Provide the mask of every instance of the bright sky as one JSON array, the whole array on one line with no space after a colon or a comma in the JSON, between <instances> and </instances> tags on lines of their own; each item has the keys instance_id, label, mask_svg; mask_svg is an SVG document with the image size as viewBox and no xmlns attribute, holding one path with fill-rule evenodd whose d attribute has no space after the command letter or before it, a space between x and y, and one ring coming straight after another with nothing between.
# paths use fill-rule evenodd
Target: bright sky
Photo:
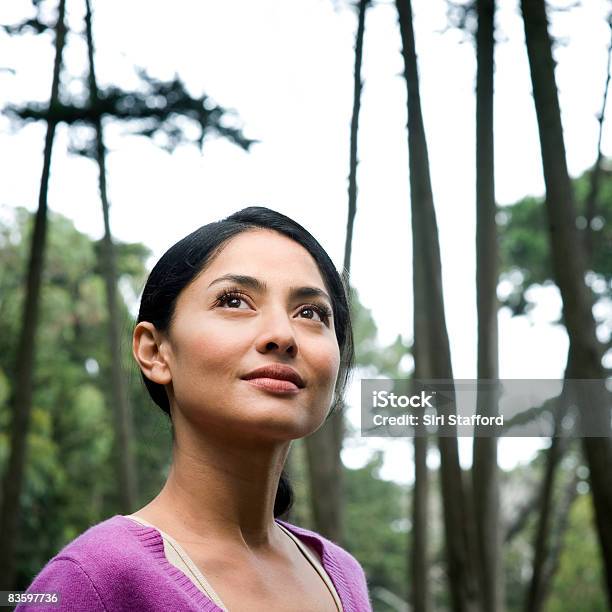
<instances>
[{"instance_id":1,"label":"bright sky","mask_svg":"<svg viewBox=\"0 0 612 612\"><path fill-rule=\"evenodd\" d=\"M296 219L312 232L341 267L345 236L350 115L352 109L355 14L343 0L226 0L158 2L106 0L93 3L99 84L135 85L134 66L145 67L154 77L170 78L177 72L194 95L205 92L221 105L238 110L248 136L260 141L248 154L220 139L207 140L202 152L186 146L169 155L142 138L127 136L115 125L107 128L108 166L112 229L118 240L145 242L157 258L172 244L197 227L251 204L267 205ZM412 338L412 284L405 90L396 9L389 1L376 3L367 14L363 71L364 86L359 141L359 198L353 246L352 280L379 327L381 344L391 342L397 334ZM457 32L440 33L446 25L445 0L413 0L422 97L442 255L445 302L455 378L476 377L475 240L475 60L473 46ZM497 200L504 205L544 191L537 133L521 19L516 2L505 2L497 17L495 128ZM557 74L570 172L576 176L593 164L596 156L597 122L604 87L609 29L605 19L610 5L604 0L590 0L568 13L555 13L551 33L568 44L556 47ZM567 346L565 330L549 325L561 308L557 289L539 289L541 304L530 319L500 313L500 378L557 378L563 375ZM74 220L78 229L98 238L103 232L94 163L67 155L68 133L64 127L58 131L49 199L51 208ZM11 133L7 118L0 118L0 167L7 169L0 184L0 205L36 207L45 127L36 124ZM0 58L17 72L0 71L0 103L48 99L53 62L52 36L25 36L15 41L0 33ZM349 440L342 459L350 466L360 466L374 448L386 448L383 476L408 482L412 477L410 440ZM65 53L67 71L63 84L76 93L83 89L76 77L86 70L86 51L83 41L72 35ZM508 469L547 443L536 439L507 439L500 442L500 465ZM0 23L15 23L29 13L29 1L16 0L0 4ZM67 0L70 27L83 29L84 1ZM350 390L351 420L358 427L358 385ZM462 462L469 465L471 440L461 439ZM612 129L603 138L603 154L612 157Z\"/></svg>"}]
</instances>

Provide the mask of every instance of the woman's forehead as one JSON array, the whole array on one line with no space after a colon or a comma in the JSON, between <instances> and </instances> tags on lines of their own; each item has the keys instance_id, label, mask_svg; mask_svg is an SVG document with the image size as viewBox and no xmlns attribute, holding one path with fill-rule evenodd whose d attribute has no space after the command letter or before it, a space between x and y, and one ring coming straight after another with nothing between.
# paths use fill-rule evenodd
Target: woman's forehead
<instances>
[{"instance_id":1,"label":"woman's forehead","mask_svg":"<svg viewBox=\"0 0 612 612\"><path fill-rule=\"evenodd\" d=\"M293 284L309 282L324 286L324 280L312 255L300 244L288 237L275 231L258 229L242 232L225 243L218 253L202 273L201 276L209 280L225 274L236 274L252 276L263 280L290 279Z\"/></svg>"}]
</instances>

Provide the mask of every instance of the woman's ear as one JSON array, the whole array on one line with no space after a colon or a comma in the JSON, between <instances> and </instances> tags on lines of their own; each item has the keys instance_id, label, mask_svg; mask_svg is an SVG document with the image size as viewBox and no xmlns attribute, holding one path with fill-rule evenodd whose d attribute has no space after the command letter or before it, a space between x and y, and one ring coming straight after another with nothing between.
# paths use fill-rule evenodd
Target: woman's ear
<instances>
[{"instance_id":1,"label":"woman's ear","mask_svg":"<svg viewBox=\"0 0 612 612\"><path fill-rule=\"evenodd\" d=\"M164 335L159 332L152 323L144 321L137 324L134 330L133 337L133 355L144 375L153 382L164 385L170 383L172 379L171 372L165 356L164 346L166 343Z\"/></svg>"}]
</instances>

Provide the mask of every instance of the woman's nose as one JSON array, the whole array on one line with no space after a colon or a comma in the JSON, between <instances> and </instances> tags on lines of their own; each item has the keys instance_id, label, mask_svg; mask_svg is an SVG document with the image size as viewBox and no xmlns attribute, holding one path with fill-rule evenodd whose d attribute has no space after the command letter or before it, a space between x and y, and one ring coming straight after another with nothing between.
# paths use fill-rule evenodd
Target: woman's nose
<instances>
[{"instance_id":1,"label":"woman's nose","mask_svg":"<svg viewBox=\"0 0 612 612\"><path fill-rule=\"evenodd\" d=\"M289 319L289 315L284 311L278 310L263 317L261 332L257 342L257 350L262 353L267 353L273 351L283 354L287 354L294 357L297 355L298 349L293 327Z\"/></svg>"}]
</instances>

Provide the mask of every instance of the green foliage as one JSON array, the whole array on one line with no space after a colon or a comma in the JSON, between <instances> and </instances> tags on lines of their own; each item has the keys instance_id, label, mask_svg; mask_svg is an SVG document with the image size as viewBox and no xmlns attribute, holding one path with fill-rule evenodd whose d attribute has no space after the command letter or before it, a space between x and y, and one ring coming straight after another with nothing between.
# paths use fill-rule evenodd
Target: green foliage
<instances>
[{"instance_id":1,"label":"green foliage","mask_svg":"<svg viewBox=\"0 0 612 612\"><path fill-rule=\"evenodd\" d=\"M566 529L563 535L560 559L544 609L548 612L564 612L568 610L599 612L607 609L605 595L601 556L596 533L591 499L586 481L581 481L578 487L579 493L572 505ZM539 516L537 506L530 514L523 527L511 541L504 544L502 550L505 573L507 612L521 612L524 608L532 573L534 543ZM506 525L513 522L517 509L531 501L535 493L540 491L545 468L547 449L538 452L534 459L528 464L518 466L509 472L501 472L502 506ZM583 458L578 443L570 446L558 469L553 496L552 546L557 543L560 501L565 497L568 484L573 480L576 467L582 465ZM586 477L586 468L578 467L578 473Z\"/></svg>"},{"instance_id":2,"label":"green foliage","mask_svg":"<svg viewBox=\"0 0 612 612\"><path fill-rule=\"evenodd\" d=\"M66 543L92 525L119 511L114 463L115 446L109 397L109 360L106 299L103 280L98 270L96 243L76 230L70 220L51 213L49 221L48 247L43 282L31 425L28 437L28 456L20 528L20 546L17 552L18 579L21 586L27 586L36 572ZM0 226L0 409L0 469L4 470L7 460L9 416L6 407L9 394L23 299L23 289L31 227L31 214L18 208ZM129 387L135 420L136 450L143 503L160 489L168 460L171 437L159 411L145 395L139 376L129 376ZM143 245L118 245L118 266L121 276L131 286L140 289L146 272L145 260L149 252ZM124 305L122 315L127 330L134 323ZM132 361L125 342L123 363Z\"/></svg>"},{"instance_id":3,"label":"green foliage","mask_svg":"<svg viewBox=\"0 0 612 612\"><path fill-rule=\"evenodd\" d=\"M406 562L409 543L409 533L405 518L408 514L408 496L406 488L394 482L381 479L379 474L383 461L383 453L378 451L363 469L345 470L346 494L346 529L347 547L361 561L368 578L370 588L383 587L391 591L403 599L407 600L407 571Z\"/></svg>"},{"instance_id":4,"label":"green foliage","mask_svg":"<svg viewBox=\"0 0 612 612\"><path fill-rule=\"evenodd\" d=\"M528 312L533 306L525 295L528 288L536 284L545 284L554 282L554 278L550 254L548 221L543 198L528 197L512 205L500 208L498 212L498 227L500 243L500 280L510 280L513 289L503 301L516 315ZM605 283L591 286L597 294L611 296L612 292L612 226L609 221L612 214L612 170L603 169L601 176L596 215L595 226L592 231L593 241L593 255L588 267ZM577 212L576 224L579 238L584 241L585 229L586 200L590 189L590 170L573 181Z\"/></svg>"},{"instance_id":5,"label":"green foliage","mask_svg":"<svg viewBox=\"0 0 612 612\"><path fill-rule=\"evenodd\" d=\"M312 509L309 497L309 491L308 470L305 444L303 439L297 439L292 442L287 468L294 494L294 502L290 514L289 521L309 529L315 529L312 514Z\"/></svg>"},{"instance_id":6,"label":"green foliage","mask_svg":"<svg viewBox=\"0 0 612 612\"><path fill-rule=\"evenodd\" d=\"M401 363L403 357L410 354L410 347L399 334L390 345L383 347L378 343L378 330L370 309L366 308L360 301L356 290L351 287L351 316L355 347L355 361L357 367L368 368L373 368L377 375L385 376L392 379L399 378L406 378L408 373Z\"/></svg>"},{"instance_id":7,"label":"green foliage","mask_svg":"<svg viewBox=\"0 0 612 612\"><path fill-rule=\"evenodd\" d=\"M600 550L594 526L594 514L591 497L587 495L580 495L573 505L570 516L570 521L565 538L565 545L554 581L551 595L546 612L564 612L568 610L579 610L583 612L604 612L608 610L604 586L604 581Z\"/></svg>"},{"instance_id":8,"label":"green foliage","mask_svg":"<svg viewBox=\"0 0 612 612\"><path fill-rule=\"evenodd\" d=\"M345 533L347 549L358 558L365 570L370 588L382 587L403 599L407 599L407 551L410 541L408 524L405 518L408 514L408 488L394 482L381 479L379 472L383 462L383 454L379 450L362 469L343 468L345 487ZM295 440L292 445L290 461L290 477L295 497L289 521L311 529L315 529L308 497L308 473L304 440ZM387 610L383 603L377 602L375 609Z\"/></svg>"}]
</instances>

